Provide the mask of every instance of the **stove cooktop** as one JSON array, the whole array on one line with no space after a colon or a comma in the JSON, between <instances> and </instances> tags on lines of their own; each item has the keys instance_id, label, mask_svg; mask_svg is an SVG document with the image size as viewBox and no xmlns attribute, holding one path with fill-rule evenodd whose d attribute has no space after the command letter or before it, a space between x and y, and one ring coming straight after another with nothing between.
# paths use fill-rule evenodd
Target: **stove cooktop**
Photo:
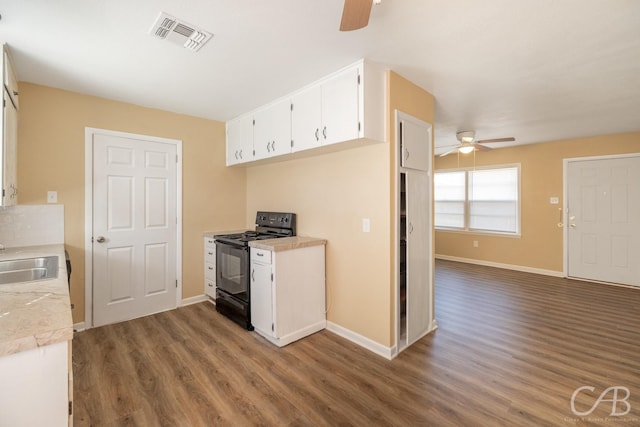
<instances>
[{"instance_id":1,"label":"stove cooktop","mask_svg":"<svg viewBox=\"0 0 640 427\"><path fill-rule=\"evenodd\" d=\"M256 215L256 229L247 232L222 235L214 235L215 240L223 243L227 243L244 246L248 246L248 242L258 240L262 240L294 236L296 235L296 214L292 213L282 213L258 211Z\"/></svg>"}]
</instances>

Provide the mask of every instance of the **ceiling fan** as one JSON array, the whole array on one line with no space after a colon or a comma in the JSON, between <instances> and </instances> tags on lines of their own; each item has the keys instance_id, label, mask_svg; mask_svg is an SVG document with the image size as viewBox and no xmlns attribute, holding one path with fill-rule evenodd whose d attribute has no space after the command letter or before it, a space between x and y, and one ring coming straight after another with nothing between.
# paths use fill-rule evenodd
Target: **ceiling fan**
<instances>
[{"instance_id":1,"label":"ceiling fan","mask_svg":"<svg viewBox=\"0 0 640 427\"><path fill-rule=\"evenodd\" d=\"M340 31L351 31L367 27L372 7L373 4L380 4L382 0L344 0L344 7L340 27Z\"/></svg>"},{"instance_id":2,"label":"ceiling fan","mask_svg":"<svg viewBox=\"0 0 640 427\"><path fill-rule=\"evenodd\" d=\"M481 140L475 141L475 131L457 131L456 136L460 144L453 149L440 155L442 157L457 151L463 154L467 154L475 150L480 151L487 151L492 149L482 144L502 142L511 142L515 141L515 137L498 138Z\"/></svg>"}]
</instances>

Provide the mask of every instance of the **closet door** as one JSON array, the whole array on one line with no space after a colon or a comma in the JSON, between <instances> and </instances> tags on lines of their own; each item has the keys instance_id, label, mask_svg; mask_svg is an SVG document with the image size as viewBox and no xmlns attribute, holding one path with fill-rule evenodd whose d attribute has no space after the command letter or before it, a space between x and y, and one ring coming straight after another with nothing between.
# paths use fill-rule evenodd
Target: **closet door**
<instances>
[{"instance_id":1,"label":"closet door","mask_svg":"<svg viewBox=\"0 0 640 427\"><path fill-rule=\"evenodd\" d=\"M430 192L430 181L427 172L410 171L406 172L406 196L407 222L406 226L407 242L407 345L410 345L428 332L431 318L431 288L430 284L431 278L429 245L431 236L428 211Z\"/></svg>"}]
</instances>

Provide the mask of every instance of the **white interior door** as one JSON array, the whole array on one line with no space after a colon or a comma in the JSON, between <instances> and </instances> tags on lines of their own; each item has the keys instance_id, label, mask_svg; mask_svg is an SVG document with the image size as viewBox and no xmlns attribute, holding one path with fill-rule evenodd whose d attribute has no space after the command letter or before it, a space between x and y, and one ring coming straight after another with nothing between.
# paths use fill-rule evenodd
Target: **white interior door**
<instances>
[{"instance_id":1,"label":"white interior door","mask_svg":"<svg viewBox=\"0 0 640 427\"><path fill-rule=\"evenodd\" d=\"M159 142L139 136L128 137L109 134L93 133L93 267L93 325L98 326L135 318L176 307L177 269L177 148L175 144Z\"/></svg>"},{"instance_id":2,"label":"white interior door","mask_svg":"<svg viewBox=\"0 0 640 427\"><path fill-rule=\"evenodd\" d=\"M407 344L410 345L428 332L430 326L432 298L431 291L431 272L430 267L432 255L429 250L431 224L429 220L429 215L425 213L429 206L430 190L430 182L428 174L424 172L411 171L406 173L407 201Z\"/></svg>"},{"instance_id":3,"label":"white interior door","mask_svg":"<svg viewBox=\"0 0 640 427\"><path fill-rule=\"evenodd\" d=\"M567 276L630 285L640 285L640 156L567 161L567 227Z\"/></svg>"}]
</instances>

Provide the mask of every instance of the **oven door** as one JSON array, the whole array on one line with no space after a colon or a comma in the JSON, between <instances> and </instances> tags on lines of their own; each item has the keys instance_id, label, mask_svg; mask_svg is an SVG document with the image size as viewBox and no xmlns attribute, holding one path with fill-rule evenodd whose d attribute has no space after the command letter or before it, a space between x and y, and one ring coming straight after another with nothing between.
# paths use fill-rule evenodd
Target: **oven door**
<instances>
[{"instance_id":1,"label":"oven door","mask_svg":"<svg viewBox=\"0 0 640 427\"><path fill-rule=\"evenodd\" d=\"M245 302L249 302L248 289L249 265L249 247L236 246L218 241L216 243L216 288Z\"/></svg>"}]
</instances>

